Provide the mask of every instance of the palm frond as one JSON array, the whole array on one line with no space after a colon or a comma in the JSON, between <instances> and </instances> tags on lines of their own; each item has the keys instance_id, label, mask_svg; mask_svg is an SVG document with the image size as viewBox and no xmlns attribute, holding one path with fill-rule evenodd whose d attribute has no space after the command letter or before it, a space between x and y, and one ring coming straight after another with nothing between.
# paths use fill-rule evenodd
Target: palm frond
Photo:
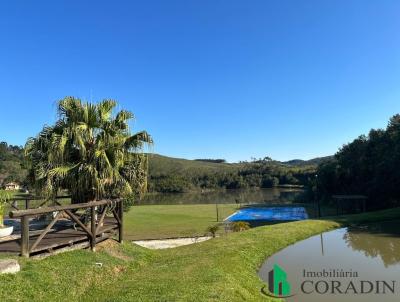
<instances>
[{"instance_id":1,"label":"palm frond","mask_svg":"<svg viewBox=\"0 0 400 302\"><path fill-rule=\"evenodd\" d=\"M131 135L129 130L128 123L134 116L130 111L122 110L113 115L117 102L107 99L97 104L86 103L77 98L67 97L59 102L58 109L59 120L52 126L45 126L36 137L28 139L25 148L25 152L37 190L51 197L59 188L68 189L73 196L75 201L86 201L104 197L141 191L147 186L147 161L145 166L142 158L136 157L145 145L153 142L150 135L144 131ZM134 148L135 157L131 152Z\"/></svg>"}]
</instances>

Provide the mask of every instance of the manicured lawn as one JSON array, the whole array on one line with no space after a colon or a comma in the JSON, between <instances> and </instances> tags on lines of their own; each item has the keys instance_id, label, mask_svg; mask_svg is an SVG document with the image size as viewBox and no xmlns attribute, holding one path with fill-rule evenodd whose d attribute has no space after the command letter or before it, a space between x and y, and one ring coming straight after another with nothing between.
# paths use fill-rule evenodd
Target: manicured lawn
<instances>
[{"instance_id":1,"label":"manicured lawn","mask_svg":"<svg viewBox=\"0 0 400 302\"><path fill-rule=\"evenodd\" d=\"M125 240L166 238L177 237L182 237L200 235L204 235L208 226L217 224L216 215L216 208L215 204L193 204L189 205L145 205L132 207L129 212L124 214ZM233 213L236 209L236 205L229 204L218 205L219 217L220 222L225 218Z\"/></svg>"},{"instance_id":2,"label":"manicured lawn","mask_svg":"<svg viewBox=\"0 0 400 302\"><path fill-rule=\"evenodd\" d=\"M288 245L311 236L346 224L400 218L400 209L392 209L387 211L341 217L338 222L333 220L309 220L256 228L240 233L235 233L201 243L172 249L151 251L127 242L121 245L109 243L96 253L88 251L76 251L53 256L40 261L20 259L23 268L21 272L15 275L0 275L0 301L7 301L274 301L259 294L263 284L257 275L257 269L265 259ZM96 266L98 262L104 263L102 267Z\"/></svg>"}]
</instances>

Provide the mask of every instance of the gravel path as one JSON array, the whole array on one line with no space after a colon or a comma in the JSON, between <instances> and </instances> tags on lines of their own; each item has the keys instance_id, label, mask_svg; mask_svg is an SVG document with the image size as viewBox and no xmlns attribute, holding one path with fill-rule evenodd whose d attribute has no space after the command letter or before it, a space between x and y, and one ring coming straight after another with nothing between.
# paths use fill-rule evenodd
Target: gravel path
<instances>
[{"instance_id":1,"label":"gravel path","mask_svg":"<svg viewBox=\"0 0 400 302\"><path fill-rule=\"evenodd\" d=\"M165 239L153 240L149 240L131 241L134 243L143 247L151 249L160 249L173 248L181 246L188 245L196 243L205 241L210 239L213 238L208 236L204 236L202 237L195 237L183 238Z\"/></svg>"}]
</instances>

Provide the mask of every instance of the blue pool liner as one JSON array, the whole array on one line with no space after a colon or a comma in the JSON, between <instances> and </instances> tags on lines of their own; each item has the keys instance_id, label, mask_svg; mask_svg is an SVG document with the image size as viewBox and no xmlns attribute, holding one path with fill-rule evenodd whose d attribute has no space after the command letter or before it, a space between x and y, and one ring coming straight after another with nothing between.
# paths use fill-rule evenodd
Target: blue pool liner
<instances>
[{"instance_id":1,"label":"blue pool liner","mask_svg":"<svg viewBox=\"0 0 400 302\"><path fill-rule=\"evenodd\" d=\"M245 208L237 211L233 214L224 220L227 221L233 222L236 221L290 221L303 220L308 219L308 215L304 207L256 207L252 208Z\"/></svg>"}]
</instances>

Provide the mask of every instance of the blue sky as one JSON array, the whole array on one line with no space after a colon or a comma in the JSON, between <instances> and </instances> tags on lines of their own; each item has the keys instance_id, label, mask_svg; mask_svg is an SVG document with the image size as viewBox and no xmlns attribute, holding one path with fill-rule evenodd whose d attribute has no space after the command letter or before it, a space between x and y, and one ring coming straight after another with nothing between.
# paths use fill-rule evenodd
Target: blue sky
<instances>
[{"instance_id":1,"label":"blue sky","mask_svg":"<svg viewBox=\"0 0 400 302\"><path fill-rule=\"evenodd\" d=\"M217 1L161 1L1 1L0 6L0 140L23 145L29 136L34 136L43 126L55 120L56 101L68 95L95 101L105 98L113 98L119 101L121 107L133 111L137 119L133 125L136 130L146 129L154 136L154 152L171 156L189 158L225 158L232 161L268 156L280 160L307 158L332 154L343 144L372 128L385 127L390 116L400 111L400 1L296 1Z\"/></svg>"}]
</instances>

